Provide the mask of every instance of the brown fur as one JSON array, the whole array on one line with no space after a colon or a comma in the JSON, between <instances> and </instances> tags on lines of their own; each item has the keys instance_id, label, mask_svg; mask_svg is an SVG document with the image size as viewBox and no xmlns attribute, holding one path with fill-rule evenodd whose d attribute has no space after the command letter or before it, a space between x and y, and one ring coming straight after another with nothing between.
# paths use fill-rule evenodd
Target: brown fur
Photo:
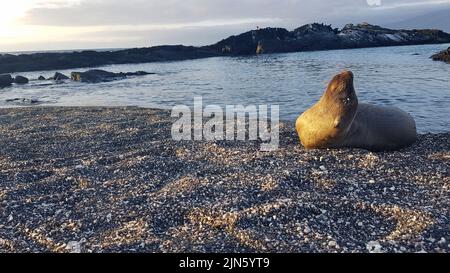
<instances>
[{"instance_id":1,"label":"brown fur","mask_svg":"<svg viewBox=\"0 0 450 273\"><path fill-rule=\"evenodd\" d=\"M367 105L363 104L359 105L353 84L353 73L350 71L344 71L333 78L324 94L319 101L319 102L305 112L297 119L296 128L300 139L303 146L308 149L312 149L346 147L353 147L362 148L370 150L390 150L405 146L415 141L416 135L415 121L410 116L399 109L390 107L383 107Z\"/></svg>"},{"instance_id":2,"label":"brown fur","mask_svg":"<svg viewBox=\"0 0 450 273\"><path fill-rule=\"evenodd\" d=\"M326 91L318 103L301 115L296 122L296 128L302 143L304 147L309 149L320 148L327 146L335 141L335 139L340 138L344 135L347 127L353 120L358 104L358 102L353 85L353 74L349 70L335 76L329 84ZM350 99L349 103L343 103L346 98Z\"/></svg>"}]
</instances>

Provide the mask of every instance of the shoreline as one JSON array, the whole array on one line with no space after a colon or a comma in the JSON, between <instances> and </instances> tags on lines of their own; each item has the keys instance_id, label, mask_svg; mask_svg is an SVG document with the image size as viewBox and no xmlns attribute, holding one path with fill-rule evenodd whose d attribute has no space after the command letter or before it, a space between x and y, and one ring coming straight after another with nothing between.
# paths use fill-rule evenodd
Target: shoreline
<instances>
[{"instance_id":1,"label":"shoreline","mask_svg":"<svg viewBox=\"0 0 450 273\"><path fill-rule=\"evenodd\" d=\"M209 142L173 141L170 136L172 119L168 110L134 107L72 107L36 106L15 108L0 108L0 143L2 150L0 163L0 252L421 252L449 252L450 198L450 133L420 135L417 143L400 151L377 153L354 149L307 151L301 147L293 127L287 122L280 122L280 150L265 153L259 151L259 142Z\"/></svg>"},{"instance_id":2,"label":"shoreline","mask_svg":"<svg viewBox=\"0 0 450 273\"><path fill-rule=\"evenodd\" d=\"M27 69L11 71L0 71L0 74L15 74L33 72L52 72L60 70L77 69L94 69L112 65L130 65L134 64L137 65L149 63L158 63L179 62L197 60L202 59L228 57L228 58L243 57L256 57L256 54L248 55L250 54L230 55L214 54L205 56L189 58L181 57L172 59L156 60L137 62L104 63L98 64L94 64L87 66L79 65L81 66L63 66L34 69ZM285 51L266 53L263 55L283 54L307 52L321 52L345 50L370 49L382 48L399 47L419 46L434 45L450 45L450 41L445 41L447 42L415 44L391 45L368 46L341 48L319 49L311 49L299 51ZM32 53L30 54L24 53L20 55L48 54L71 54L80 53L80 51L74 51L72 52L54 52ZM0 57L4 55L21 56L7 53L0 53ZM95 49L86 51L92 51L98 53L108 52L106 51L98 51ZM130 50L135 48L131 48L129 49L121 49L118 51ZM193 46L185 46L189 48ZM153 47L147 48L152 49Z\"/></svg>"},{"instance_id":3,"label":"shoreline","mask_svg":"<svg viewBox=\"0 0 450 273\"><path fill-rule=\"evenodd\" d=\"M70 69L77 68L96 67L117 64L135 64L165 61L172 61L189 60L223 56L254 56L262 54L300 52L341 49L350 49L392 46L415 45L442 44L450 43L450 34L441 30L431 29L395 30L365 23L355 25L347 24L342 29L334 28L329 25L313 23L301 26L291 31L283 28L267 28L252 30L226 38L214 44L201 46L167 45L106 51L98 51L90 50L65 53L40 53L15 55L9 54L0 54L0 74L37 71Z\"/></svg>"}]
</instances>

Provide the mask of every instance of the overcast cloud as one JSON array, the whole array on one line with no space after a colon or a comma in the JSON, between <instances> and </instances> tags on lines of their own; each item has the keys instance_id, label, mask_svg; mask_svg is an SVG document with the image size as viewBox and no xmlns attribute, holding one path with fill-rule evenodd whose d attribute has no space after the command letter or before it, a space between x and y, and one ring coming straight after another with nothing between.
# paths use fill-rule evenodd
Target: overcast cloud
<instances>
[{"instance_id":1,"label":"overcast cloud","mask_svg":"<svg viewBox=\"0 0 450 273\"><path fill-rule=\"evenodd\" d=\"M18 49L52 47L75 48L118 47L147 46L161 44L191 44L195 45L210 44L227 36L257 27L276 26L292 29L306 23L315 22L322 22L339 27L346 23L356 23L364 21L376 24L391 26L425 16L438 10L450 9L450 0L411 0L367 0L328 0L324 1L310 0L153 0L37 0L33 1L33 7L28 9L19 22L24 32L26 28L36 28L35 39L31 41L24 38L18 43L8 42L8 48L16 45ZM39 40L39 31L53 33L45 42ZM433 27L430 22L418 22L416 28ZM56 31L65 31L68 35L57 35ZM450 26L443 22L445 30L450 31Z\"/></svg>"}]
</instances>

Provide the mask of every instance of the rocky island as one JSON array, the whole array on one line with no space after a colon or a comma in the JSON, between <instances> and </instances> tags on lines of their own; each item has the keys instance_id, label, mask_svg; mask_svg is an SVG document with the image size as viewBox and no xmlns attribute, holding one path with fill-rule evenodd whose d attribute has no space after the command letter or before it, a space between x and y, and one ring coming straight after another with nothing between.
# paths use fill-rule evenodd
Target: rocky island
<instances>
[{"instance_id":1,"label":"rocky island","mask_svg":"<svg viewBox=\"0 0 450 273\"><path fill-rule=\"evenodd\" d=\"M291 31L281 28L266 28L249 31L236 36L232 36L212 45L198 47L178 45L128 49L113 51L85 51L65 53L42 53L14 55L10 54L0 54L0 73L6 73L91 67L114 64L126 64L181 60L203 58L218 56L233 56L306 51L373 47L430 44L445 43L450 43L450 35L440 30L427 29L423 30L393 30L365 23L355 25L349 24L340 30L327 25L315 23L308 24Z\"/></svg>"}]
</instances>

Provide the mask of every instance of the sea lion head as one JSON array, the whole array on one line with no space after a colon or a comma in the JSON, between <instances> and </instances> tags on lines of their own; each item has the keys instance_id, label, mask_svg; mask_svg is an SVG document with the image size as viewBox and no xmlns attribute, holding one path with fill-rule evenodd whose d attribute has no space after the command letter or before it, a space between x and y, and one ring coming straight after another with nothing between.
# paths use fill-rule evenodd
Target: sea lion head
<instances>
[{"instance_id":1,"label":"sea lion head","mask_svg":"<svg viewBox=\"0 0 450 273\"><path fill-rule=\"evenodd\" d=\"M308 149L331 147L345 138L351 127L353 121L355 117L358 106L358 100L354 89L353 80L353 73L350 71L345 71L333 77L320 101L310 108L299 117L296 122L296 128L303 146Z\"/></svg>"},{"instance_id":2,"label":"sea lion head","mask_svg":"<svg viewBox=\"0 0 450 273\"><path fill-rule=\"evenodd\" d=\"M322 107L326 107L326 110L334 117L333 126L338 130L339 134L347 132L355 117L358 105L358 100L355 91L353 82L354 78L352 71L344 71L333 77L327 88L327 89L321 100Z\"/></svg>"}]
</instances>

